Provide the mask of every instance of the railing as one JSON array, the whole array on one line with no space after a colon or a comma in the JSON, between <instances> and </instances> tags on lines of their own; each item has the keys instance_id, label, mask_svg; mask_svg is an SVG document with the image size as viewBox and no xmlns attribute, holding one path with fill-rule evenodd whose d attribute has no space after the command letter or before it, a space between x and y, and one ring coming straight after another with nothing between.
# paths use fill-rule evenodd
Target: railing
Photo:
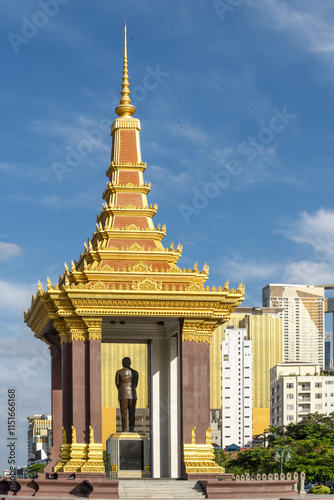
<instances>
[{"instance_id":1,"label":"railing","mask_svg":"<svg viewBox=\"0 0 334 500\"><path fill-rule=\"evenodd\" d=\"M297 472L294 472L293 477L291 473L287 473L286 476L284 473L278 474L279 473L271 474L256 474L236 475L235 477L236 481L247 481L252 480L250 481L269 480L291 480L298 481L298 477L299 477Z\"/></svg>"},{"instance_id":2,"label":"railing","mask_svg":"<svg viewBox=\"0 0 334 500\"><path fill-rule=\"evenodd\" d=\"M310 406L306 407L299 407L298 409L298 413L310 413L311 411L311 410Z\"/></svg>"},{"instance_id":3,"label":"railing","mask_svg":"<svg viewBox=\"0 0 334 500\"><path fill-rule=\"evenodd\" d=\"M235 480L240 482L247 481L283 481L294 481L295 483L293 486L294 491L297 492L298 481L299 485L300 494L305 494L304 485L305 487L305 473L303 472L300 473L294 472L292 477L292 473L283 474L285 473L277 474L278 473L272 474L256 474L236 475Z\"/></svg>"}]
</instances>

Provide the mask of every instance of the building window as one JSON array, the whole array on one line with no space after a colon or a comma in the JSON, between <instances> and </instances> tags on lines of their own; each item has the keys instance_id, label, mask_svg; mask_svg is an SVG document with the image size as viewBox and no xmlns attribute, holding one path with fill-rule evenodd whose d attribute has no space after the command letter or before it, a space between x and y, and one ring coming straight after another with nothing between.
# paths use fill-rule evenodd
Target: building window
<instances>
[{"instance_id":1,"label":"building window","mask_svg":"<svg viewBox=\"0 0 334 500\"><path fill-rule=\"evenodd\" d=\"M321 410L322 408L322 404L316 404L315 407L316 410Z\"/></svg>"},{"instance_id":2,"label":"building window","mask_svg":"<svg viewBox=\"0 0 334 500\"><path fill-rule=\"evenodd\" d=\"M322 393L316 393L315 396L316 399L322 399Z\"/></svg>"},{"instance_id":3,"label":"building window","mask_svg":"<svg viewBox=\"0 0 334 500\"><path fill-rule=\"evenodd\" d=\"M224 355L224 358L223 356L224 361L228 361L229 357L228 359L228 355Z\"/></svg>"},{"instance_id":4,"label":"building window","mask_svg":"<svg viewBox=\"0 0 334 500\"><path fill-rule=\"evenodd\" d=\"M295 386L294 385L293 383L287 383L287 386L285 386L289 389L291 389Z\"/></svg>"},{"instance_id":5,"label":"building window","mask_svg":"<svg viewBox=\"0 0 334 500\"><path fill-rule=\"evenodd\" d=\"M287 410L294 410L294 405L290 405L292 404L288 405L287 406Z\"/></svg>"},{"instance_id":6,"label":"building window","mask_svg":"<svg viewBox=\"0 0 334 500\"><path fill-rule=\"evenodd\" d=\"M316 388L321 388L322 386L322 382L316 382L315 385Z\"/></svg>"},{"instance_id":7,"label":"building window","mask_svg":"<svg viewBox=\"0 0 334 500\"><path fill-rule=\"evenodd\" d=\"M294 418L293 415L287 415L287 421L293 421Z\"/></svg>"},{"instance_id":8,"label":"building window","mask_svg":"<svg viewBox=\"0 0 334 500\"><path fill-rule=\"evenodd\" d=\"M294 394L287 394L287 399L294 399Z\"/></svg>"}]
</instances>

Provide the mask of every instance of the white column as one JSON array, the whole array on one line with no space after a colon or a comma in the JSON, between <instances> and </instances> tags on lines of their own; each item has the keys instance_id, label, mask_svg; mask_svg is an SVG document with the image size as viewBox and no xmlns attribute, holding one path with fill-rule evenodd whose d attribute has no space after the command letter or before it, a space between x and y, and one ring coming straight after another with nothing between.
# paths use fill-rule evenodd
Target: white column
<instances>
[{"instance_id":1,"label":"white column","mask_svg":"<svg viewBox=\"0 0 334 500\"><path fill-rule=\"evenodd\" d=\"M151 417L152 459L152 475L154 478L169 477L169 442L168 438L169 430L169 396L168 392L169 380L169 365L168 340L164 339L153 339L151 344L152 362L152 372Z\"/></svg>"},{"instance_id":2,"label":"white column","mask_svg":"<svg viewBox=\"0 0 334 500\"><path fill-rule=\"evenodd\" d=\"M170 470L170 478L179 478L179 449L178 414L178 360L177 353L178 349L176 336L169 339L169 438L170 462L169 466Z\"/></svg>"},{"instance_id":3,"label":"white column","mask_svg":"<svg viewBox=\"0 0 334 500\"><path fill-rule=\"evenodd\" d=\"M151 466L153 478L161 478L160 455L160 403L159 405L160 397L160 354L157 343L157 340L152 340L151 347L151 364L152 370L151 393L151 450L152 462Z\"/></svg>"}]
</instances>

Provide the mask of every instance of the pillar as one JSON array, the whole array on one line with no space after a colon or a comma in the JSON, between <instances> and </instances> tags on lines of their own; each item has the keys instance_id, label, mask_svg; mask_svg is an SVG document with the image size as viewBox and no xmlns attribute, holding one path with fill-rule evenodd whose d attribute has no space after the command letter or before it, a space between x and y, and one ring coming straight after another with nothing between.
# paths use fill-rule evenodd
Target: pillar
<instances>
[{"instance_id":1,"label":"pillar","mask_svg":"<svg viewBox=\"0 0 334 500\"><path fill-rule=\"evenodd\" d=\"M45 472L52 473L53 466L59 461L60 449L62 442L62 377L61 354L61 350L58 336L56 331L44 335L45 338L50 345L51 363L51 403L52 425L52 443L50 457L51 460L44 470Z\"/></svg>"},{"instance_id":2,"label":"pillar","mask_svg":"<svg viewBox=\"0 0 334 500\"><path fill-rule=\"evenodd\" d=\"M182 338L181 386L182 402L182 418L183 450L182 477L202 478L207 477L217 477L225 471L214 462L213 446L211 440L210 417L210 343L212 331L209 326L205 329L199 321L185 320L183 325Z\"/></svg>"},{"instance_id":3,"label":"pillar","mask_svg":"<svg viewBox=\"0 0 334 500\"><path fill-rule=\"evenodd\" d=\"M56 464L53 471L62 472L76 472L100 474L105 475L103 460L102 433L101 371L101 333L102 319L87 320L77 319L56 320L55 324L60 334L62 365L62 425L64 430L61 451L61 461Z\"/></svg>"},{"instance_id":4,"label":"pillar","mask_svg":"<svg viewBox=\"0 0 334 500\"><path fill-rule=\"evenodd\" d=\"M205 444L206 440L206 431L210 426L210 344L191 341L183 341L182 343L183 405L183 435L185 443L191 443L192 430L195 426L196 443L201 444Z\"/></svg>"}]
</instances>

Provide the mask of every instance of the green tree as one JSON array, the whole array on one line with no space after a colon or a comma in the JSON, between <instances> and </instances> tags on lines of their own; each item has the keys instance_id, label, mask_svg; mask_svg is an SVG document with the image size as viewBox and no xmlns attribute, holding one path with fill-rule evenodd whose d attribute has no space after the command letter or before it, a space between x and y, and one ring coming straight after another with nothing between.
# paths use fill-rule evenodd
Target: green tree
<instances>
[{"instance_id":1,"label":"green tree","mask_svg":"<svg viewBox=\"0 0 334 500\"><path fill-rule=\"evenodd\" d=\"M33 464L26 468L27 477L34 478L39 474L43 472L46 465L47 464L37 463L35 464Z\"/></svg>"},{"instance_id":2,"label":"green tree","mask_svg":"<svg viewBox=\"0 0 334 500\"><path fill-rule=\"evenodd\" d=\"M103 450L103 458L104 466L106 471L111 469L111 461L110 454L107 454L106 450Z\"/></svg>"},{"instance_id":3,"label":"green tree","mask_svg":"<svg viewBox=\"0 0 334 500\"><path fill-rule=\"evenodd\" d=\"M274 458L276 446L290 445L291 451L291 458L289 462L284 461L284 472L305 472L308 480L320 482L327 480L334 480L334 413L327 416L316 413L307 415L301 422L291 423L287 426L281 426L271 427L268 439L268 448L256 448L233 454L216 453L216 461L228 471L235 474L280 473L280 462L276 462Z\"/></svg>"}]
</instances>

